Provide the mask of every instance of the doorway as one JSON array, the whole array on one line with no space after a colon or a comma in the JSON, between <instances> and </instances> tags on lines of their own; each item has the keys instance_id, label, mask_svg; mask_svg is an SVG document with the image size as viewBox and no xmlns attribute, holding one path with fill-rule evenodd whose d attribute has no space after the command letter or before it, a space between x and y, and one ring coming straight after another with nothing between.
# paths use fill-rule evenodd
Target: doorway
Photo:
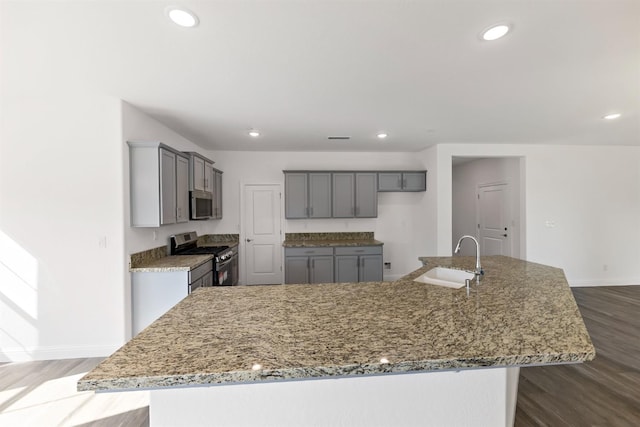
<instances>
[{"instance_id":1,"label":"doorway","mask_svg":"<svg viewBox=\"0 0 640 427\"><path fill-rule=\"evenodd\" d=\"M481 255L504 255L525 259L525 230L524 157L452 157L452 251L461 235L470 235L476 237L480 244ZM462 246L461 255L471 256L475 255L475 246L465 242Z\"/></svg>"},{"instance_id":2,"label":"doorway","mask_svg":"<svg viewBox=\"0 0 640 427\"><path fill-rule=\"evenodd\" d=\"M281 214L281 186L277 184L244 184L243 189L243 203L241 208L243 223L244 265L244 284L248 285L267 284L282 284L282 237Z\"/></svg>"}]
</instances>

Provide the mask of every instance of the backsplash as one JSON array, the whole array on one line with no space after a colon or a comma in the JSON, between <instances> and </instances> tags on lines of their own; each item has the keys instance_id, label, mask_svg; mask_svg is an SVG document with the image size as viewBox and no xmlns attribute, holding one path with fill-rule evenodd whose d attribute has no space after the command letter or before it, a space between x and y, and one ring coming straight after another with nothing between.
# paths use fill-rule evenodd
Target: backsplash
<instances>
[{"instance_id":1,"label":"backsplash","mask_svg":"<svg viewBox=\"0 0 640 427\"><path fill-rule=\"evenodd\" d=\"M328 233L285 233L285 240L290 241L324 240L370 240L374 239L374 232L332 232Z\"/></svg>"},{"instance_id":2,"label":"backsplash","mask_svg":"<svg viewBox=\"0 0 640 427\"><path fill-rule=\"evenodd\" d=\"M198 244L226 243L239 243L239 234L207 234L209 235L198 236Z\"/></svg>"}]
</instances>

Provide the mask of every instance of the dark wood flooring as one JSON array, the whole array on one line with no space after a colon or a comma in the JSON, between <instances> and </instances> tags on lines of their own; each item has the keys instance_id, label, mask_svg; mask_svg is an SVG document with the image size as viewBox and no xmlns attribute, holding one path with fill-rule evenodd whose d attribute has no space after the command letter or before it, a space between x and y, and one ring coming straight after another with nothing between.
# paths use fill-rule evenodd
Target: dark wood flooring
<instances>
[{"instance_id":1,"label":"dark wood flooring","mask_svg":"<svg viewBox=\"0 0 640 427\"><path fill-rule=\"evenodd\" d=\"M515 427L544 426L588 426L635 427L640 426L640 286L572 288L575 297L596 350L596 357L593 361L581 364L521 368L520 379L515 423Z\"/></svg>"}]
</instances>

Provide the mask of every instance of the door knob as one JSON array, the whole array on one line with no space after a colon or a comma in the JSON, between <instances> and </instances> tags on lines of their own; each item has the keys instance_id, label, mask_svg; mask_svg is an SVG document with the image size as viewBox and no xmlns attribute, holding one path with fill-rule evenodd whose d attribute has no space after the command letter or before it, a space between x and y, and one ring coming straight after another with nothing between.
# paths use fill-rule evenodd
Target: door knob
<instances>
[{"instance_id":1,"label":"door knob","mask_svg":"<svg viewBox=\"0 0 640 427\"><path fill-rule=\"evenodd\" d=\"M250 242L254 240L252 239L246 239L246 242Z\"/></svg>"}]
</instances>

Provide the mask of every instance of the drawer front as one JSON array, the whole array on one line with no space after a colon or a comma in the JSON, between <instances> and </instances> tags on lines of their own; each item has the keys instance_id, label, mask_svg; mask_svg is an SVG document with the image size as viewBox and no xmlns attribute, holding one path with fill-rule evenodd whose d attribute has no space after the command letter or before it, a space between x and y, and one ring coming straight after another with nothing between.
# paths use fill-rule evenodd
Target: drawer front
<instances>
[{"instance_id":1,"label":"drawer front","mask_svg":"<svg viewBox=\"0 0 640 427\"><path fill-rule=\"evenodd\" d=\"M210 260L197 267L190 271L189 276L189 283L193 283L213 270L213 262L214 261Z\"/></svg>"},{"instance_id":2,"label":"drawer front","mask_svg":"<svg viewBox=\"0 0 640 427\"><path fill-rule=\"evenodd\" d=\"M285 248L285 256L305 256L326 255L333 255L333 247L304 247L302 248Z\"/></svg>"},{"instance_id":3,"label":"drawer front","mask_svg":"<svg viewBox=\"0 0 640 427\"><path fill-rule=\"evenodd\" d=\"M382 246L356 246L352 247L335 247L335 255L375 255L382 254L383 252Z\"/></svg>"}]
</instances>

